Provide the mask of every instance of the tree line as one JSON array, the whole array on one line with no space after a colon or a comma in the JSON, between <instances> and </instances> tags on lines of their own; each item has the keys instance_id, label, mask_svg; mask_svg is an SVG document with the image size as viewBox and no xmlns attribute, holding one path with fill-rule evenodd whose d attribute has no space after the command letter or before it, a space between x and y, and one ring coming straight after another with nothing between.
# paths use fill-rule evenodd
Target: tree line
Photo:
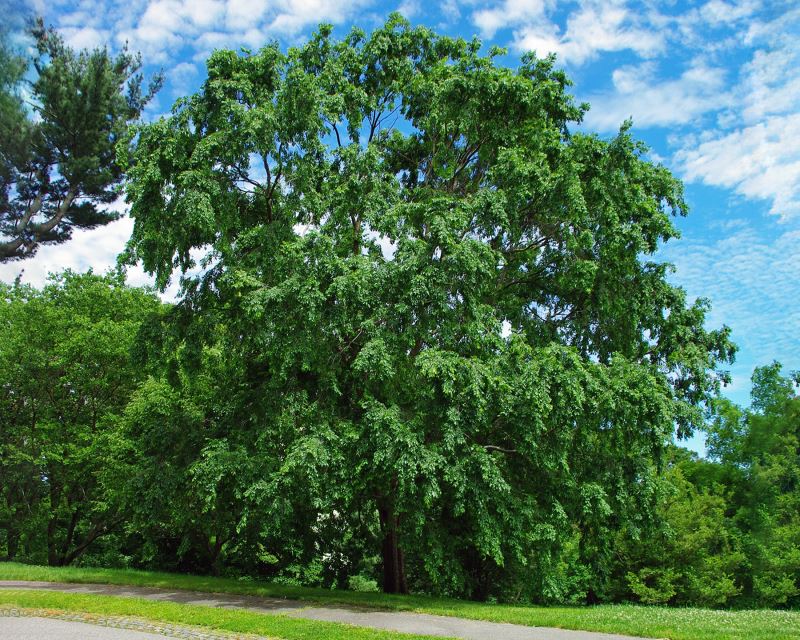
<instances>
[{"instance_id":1,"label":"tree line","mask_svg":"<svg viewBox=\"0 0 800 640\"><path fill-rule=\"evenodd\" d=\"M706 329L707 300L690 301L653 254L679 234L671 218L687 213L680 182L662 166L653 164L626 124L608 141L575 128L589 106L576 104L554 59L524 55L517 70L497 65L498 48L483 54L480 43L438 35L395 16L369 35L356 28L340 40L324 25L303 47L214 52L203 87L155 122L122 127L99 136L116 151L107 189L122 180L135 227L120 264L142 263L161 289L180 277L177 303L164 305L149 291L126 286L123 274L56 274L43 289L4 284L0 301L0 550L9 558L60 565L77 562L254 576L295 583L524 602L592 602L632 600L681 604L795 606L800 592L797 399L777 364L755 371L753 408L740 410L718 396L735 352L728 328ZM709 431L710 456L703 460L672 444L700 428ZM12 231L26 215L19 199L3 213ZM116 66L128 78L129 56ZM140 106L151 94L134 91Z\"/></svg>"}]
</instances>

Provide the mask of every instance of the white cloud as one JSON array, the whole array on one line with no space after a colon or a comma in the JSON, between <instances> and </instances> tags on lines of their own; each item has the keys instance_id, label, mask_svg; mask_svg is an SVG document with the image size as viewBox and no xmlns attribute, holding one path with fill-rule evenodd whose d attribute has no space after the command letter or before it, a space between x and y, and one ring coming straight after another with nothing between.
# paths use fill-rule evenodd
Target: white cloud
<instances>
[{"instance_id":1,"label":"white cloud","mask_svg":"<svg viewBox=\"0 0 800 640\"><path fill-rule=\"evenodd\" d=\"M45 284L50 273L57 273L67 269L79 272L85 272L90 269L97 273L102 274L116 267L117 256L122 252L133 230L134 221L127 216L104 226L89 230L78 230L74 232L72 239L65 243L41 246L34 258L28 260L0 263L0 280L11 284L19 275L24 283L39 287ZM127 268L127 283L132 286L154 286L154 278L145 273L141 265ZM179 297L179 279L174 277L165 292L159 295L163 301L176 301ZM122 211L126 205L120 201L111 207ZM189 271L194 274L200 272L199 267ZM192 256L197 260L198 254L193 251Z\"/></svg>"},{"instance_id":2,"label":"white cloud","mask_svg":"<svg viewBox=\"0 0 800 640\"><path fill-rule=\"evenodd\" d=\"M341 23L351 16L355 15L357 11L373 4L372 0L280 0L276 4L278 8L275 16L271 23L266 26L266 31L293 36L305 28L323 22Z\"/></svg>"},{"instance_id":3,"label":"white cloud","mask_svg":"<svg viewBox=\"0 0 800 640\"><path fill-rule=\"evenodd\" d=\"M784 219L800 214L800 148L797 143L800 138L800 113L783 116L772 116L762 122L719 135L696 146L687 146L676 153L676 159L687 180L733 189L745 197L757 199L768 199L772 201L771 213L778 215Z\"/></svg>"},{"instance_id":4,"label":"white cloud","mask_svg":"<svg viewBox=\"0 0 800 640\"><path fill-rule=\"evenodd\" d=\"M794 39L779 48L768 50L757 50L750 62L745 65L742 70L745 77L742 84L743 98L743 119L747 122L755 122L770 114L779 114L798 110L800 106L800 47Z\"/></svg>"},{"instance_id":5,"label":"white cloud","mask_svg":"<svg viewBox=\"0 0 800 640\"><path fill-rule=\"evenodd\" d=\"M226 3L221 0L194 0L188 1L184 0L181 4L180 11L191 24L196 27L202 29L212 28L217 23L226 12ZM259 16L256 12L258 4L255 0L252 3L254 9L253 14L255 20ZM227 8L227 12L230 13L231 5L236 3L229 2Z\"/></svg>"},{"instance_id":6,"label":"white cloud","mask_svg":"<svg viewBox=\"0 0 800 640\"><path fill-rule=\"evenodd\" d=\"M214 49L223 48L231 45L231 37L229 33L218 31L206 31L198 35L194 42L194 52L193 59L197 61L205 61Z\"/></svg>"},{"instance_id":7,"label":"white cloud","mask_svg":"<svg viewBox=\"0 0 800 640\"><path fill-rule=\"evenodd\" d=\"M683 14L669 15L653 12L646 16L650 24L673 30L670 57L622 66L613 71L611 89L587 97L592 107L586 118L586 126L603 131L613 131L629 116L638 128L671 127L668 139L675 153L671 163L688 180L731 189L744 197L769 201L772 213L784 220L800 213L800 151L796 142L800 139L800 41L797 37L800 11L767 10L754 0L733 1L712 0ZM664 75L663 70L680 68L681 62L686 65L680 75Z\"/></svg>"},{"instance_id":8,"label":"white cloud","mask_svg":"<svg viewBox=\"0 0 800 640\"><path fill-rule=\"evenodd\" d=\"M188 62L182 62L171 68L169 74L170 80L174 83L178 82L179 83L184 82L192 78L194 78L197 73L197 66Z\"/></svg>"},{"instance_id":9,"label":"white cloud","mask_svg":"<svg viewBox=\"0 0 800 640\"><path fill-rule=\"evenodd\" d=\"M718 67L711 67L701 63L687 69L678 79L668 80L658 76L655 63L645 63L618 68L611 74L615 92L588 97L592 108L586 116L586 123L590 128L606 131L616 130L624 119L631 117L637 127L664 126L691 123L704 114L724 108L730 100L725 87L725 69Z\"/></svg>"},{"instance_id":10,"label":"white cloud","mask_svg":"<svg viewBox=\"0 0 800 640\"><path fill-rule=\"evenodd\" d=\"M439 28L445 28L448 24L458 22L461 18L461 12L458 0L443 0L439 5L439 10L445 21L439 25Z\"/></svg>"},{"instance_id":11,"label":"white cloud","mask_svg":"<svg viewBox=\"0 0 800 640\"><path fill-rule=\"evenodd\" d=\"M569 14L563 31L550 17L559 4L550 0L505 0L501 5L476 11L472 15L473 22L486 38L492 38L498 30L509 28L514 30L512 45L517 51L534 51L541 56L555 52L561 61L580 65L596 57L599 53L630 50L643 57L651 57L663 49L665 41L663 34L646 23L646 16L628 8L626 0L581 0L576 10Z\"/></svg>"},{"instance_id":12,"label":"white cloud","mask_svg":"<svg viewBox=\"0 0 800 640\"><path fill-rule=\"evenodd\" d=\"M535 50L540 56L552 52L563 61L579 65L595 58L599 53L630 50L642 57L650 58L663 50L665 43L664 35L642 23L637 14L626 7L624 2L585 0L579 10L568 16L565 33L559 34L552 24L537 24L525 26L516 32L514 45L517 50L524 51Z\"/></svg>"},{"instance_id":13,"label":"white cloud","mask_svg":"<svg viewBox=\"0 0 800 640\"><path fill-rule=\"evenodd\" d=\"M748 62L741 67L739 84L731 89L736 101L729 112L720 114L718 129L696 144L688 140L680 145L675 158L686 179L729 188L748 198L771 201L770 212L785 221L794 216L800 216L800 70L800 44L796 36L800 22L800 9L780 15L774 20L752 21L747 28L746 42L754 48Z\"/></svg>"},{"instance_id":14,"label":"white cloud","mask_svg":"<svg viewBox=\"0 0 800 640\"><path fill-rule=\"evenodd\" d=\"M170 69L168 73L168 77L172 94L176 97L188 94L192 88L192 84L197 77L198 71L197 66L190 62L181 62Z\"/></svg>"},{"instance_id":15,"label":"white cloud","mask_svg":"<svg viewBox=\"0 0 800 640\"><path fill-rule=\"evenodd\" d=\"M109 34L114 34L114 44L118 46L128 42L132 49L142 51L148 63L168 65L177 58L185 58L185 48L190 50L189 57L206 57L213 47L229 47L235 49L241 46L259 47L275 36L297 37L300 32L321 22L343 23L375 0L113 0L103 3L92 3L82 0L77 5L69 6L68 11L58 16L57 24L73 45L90 46L108 40ZM219 34L216 39L209 34Z\"/></svg>"},{"instance_id":16,"label":"white cloud","mask_svg":"<svg viewBox=\"0 0 800 640\"><path fill-rule=\"evenodd\" d=\"M127 28L118 28L116 32L117 44L129 43L135 50L143 51L149 62L164 62L168 59L166 54L169 49L179 48L183 43L183 34L189 34L190 24L181 10L181 3L173 0L158 0L149 4L142 15L138 17L135 24L131 25Z\"/></svg>"},{"instance_id":17,"label":"white cloud","mask_svg":"<svg viewBox=\"0 0 800 640\"><path fill-rule=\"evenodd\" d=\"M90 27L75 28L74 26L60 29L66 43L71 47L78 49L93 49L102 47L109 41L110 35L108 31L101 30Z\"/></svg>"},{"instance_id":18,"label":"white cloud","mask_svg":"<svg viewBox=\"0 0 800 640\"><path fill-rule=\"evenodd\" d=\"M648 17L652 27L668 32L671 40L680 46L701 49L707 54L724 52L740 46L746 34L748 25L754 21L754 17L762 10L762 2L758 0L737 0L731 1L711 0L702 5L677 13L663 13L656 10L651 10Z\"/></svg>"},{"instance_id":19,"label":"white cloud","mask_svg":"<svg viewBox=\"0 0 800 640\"><path fill-rule=\"evenodd\" d=\"M76 271L83 272L90 268L101 273L115 266L116 257L123 249L133 227L133 221L128 218L123 218L105 226L91 230L79 230L74 233L71 241L62 244L41 246L34 259L0 263L0 280L11 282L21 273L24 282L40 287L46 280L48 273L61 271L68 268Z\"/></svg>"},{"instance_id":20,"label":"white cloud","mask_svg":"<svg viewBox=\"0 0 800 640\"><path fill-rule=\"evenodd\" d=\"M58 21L61 33L64 37L67 44L75 49L93 49L105 45L110 39L110 31L96 21L91 7L85 2L81 2L72 7L72 11L61 15Z\"/></svg>"},{"instance_id":21,"label":"white cloud","mask_svg":"<svg viewBox=\"0 0 800 640\"><path fill-rule=\"evenodd\" d=\"M422 8L419 0L403 0L396 10L408 19L414 18L422 12Z\"/></svg>"},{"instance_id":22,"label":"white cloud","mask_svg":"<svg viewBox=\"0 0 800 640\"><path fill-rule=\"evenodd\" d=\"M268 9L268 4L267 0L228 0L226 7L225 21L227 26L230 30L246 32L256 25L258 25L264 17Z\"/></svg>"},{"instance_id":23,"label":"white cloud","mask_svg":"<svg viewBox=\"0 0 800 640\"><path fill-rule=\"evenodd\" d=\"M505 0L502 4L494 8L475 11L472 16L474 24L480 29L483 36L492 39L498 30L517 26L521 24L546 21L545 9L547 4L546 0Z\"/></svg>"},{"instance_id":24,"label":"white cloud","mask_svg":"<svg viewBox=\"0 0 800 640\"><path fill-rule=\"evenodd\" d=\"M706 22L710 24L728 24L739 21L752 15L760 7L761 3L755 0L747 0L730 2L726 2L722 0L711 0L700 7L697 11L701 18Z\"/></svg>"}]
</instances>

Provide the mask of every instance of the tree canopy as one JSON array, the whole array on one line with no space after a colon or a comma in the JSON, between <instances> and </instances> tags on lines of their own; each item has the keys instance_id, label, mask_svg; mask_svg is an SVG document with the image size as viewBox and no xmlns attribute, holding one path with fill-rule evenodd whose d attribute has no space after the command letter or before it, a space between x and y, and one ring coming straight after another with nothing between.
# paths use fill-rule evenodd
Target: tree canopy
<instances>
[{"instance_id":1,"label":"tree canopy","mask_svg":"<svg viewBox=\"0 0 800 640\"><path fill-rule=\"evenodd\" d=\"M600 594L610 569L611 531L645 529L655 512L655 474L675 430L683 437L702 424L704 409L726 375L718 369L734 356L727 329L705 329L706 301L688 303L684 292L667 281L669 266L652 258L658 246L679 235L670 217L686 213L681 184L663 167L652 164L625 124L610 141L577 129L587 106L575 104L553 59L525 55L517 70L495 64L499 50L482 53L480 43L439 36L396 15L369 36L356 28L340 41L324 25L306 45L283 52L275 43L255 52L216 51L208 61L208 78L199 92L178 101L171 115L135 129L118 150L135 227L124 259L142 263L164 288L175 271L182 274L181 300L172 315L187 366L202 367L204 349L219 347L240 364L217 447L230 452L237 438L254 444L241 450L259 458L260 479L247 488L234 532L254 527L265 540L282 530L298 531L319 548L328 524L361 534L363 543L380 551L384 591L397 592L422 583L438 591L484 597L496 589L512 589L513 567L538 567L539 583L524 587L557 599L565 589L557 558L572 543L578 562L598 577L591 588ZM243 465L237 456L217 456L219 464Z\"/></svg>"},{"instance_id":2,"label":"tree canopy","mask_svg":"<svg viewBox=\"0 0 800 640\"><path fill-rule=\"evenodd\" d=\"M118 198L121 170L115 159L115 147L130 123L137 120L162 82L159 75L146 87L141 72L141 58L124 49L114 57L107 49L72 51L55 30L45 28L40 19L31 30L37 53L30 61L15 53L7 46L0 47L0 130L4 131L0 149L0 261L31 257L42 243L58 243L69 239L73 230L98 226L117 219L118 213L107 207ZM20 99L20 87L25 84L25 72L30 66L34 77L27 92L31 96L27 105Z\"/></svg>"}]
</instances>

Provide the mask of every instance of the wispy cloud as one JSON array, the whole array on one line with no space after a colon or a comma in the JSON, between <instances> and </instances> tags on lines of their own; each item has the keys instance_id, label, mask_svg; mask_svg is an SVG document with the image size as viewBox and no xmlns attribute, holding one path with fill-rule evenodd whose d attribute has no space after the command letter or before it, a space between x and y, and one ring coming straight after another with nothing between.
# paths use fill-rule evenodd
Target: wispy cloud
<instances>
[{"instance_id":1,"label":"wispy cloud","mask_svg":"<svg viewBox=\"0 0 800 640\"><path fill-rule=\"evenodd\" d=\"M773 202L770 211L784 220L800 214L800 120L800 113L790 115L769 117L763 122L741 128L717 136L696 146L688 146L678 151L674 158L687 180L734 189L737 193L752 199L763 199Z\"/></svg>"},{"instance_id":2,"label":"wispy cloud","mask_svg":"<svg viewBox=\"0 0 800 640\"><path fill-rule=\"evenodd\" d=\"M198 69L196 64L184 61L171 68L168 72L168 77L173 96L177 97L189 94L193 87L193 82L198 78Z\"/></svg>"},{"instance_id":3,"label":"wispy cloud","mask_svg":"<svg viewBox=\"0 0 800 640\"><path fill-rule=\"evenodd\" d=\"M770 212L784 220L800 214L800 74L800 9L782 11L775 8L780 2L766 6L754 0L731 2L713 0L681 14L646 13L646 22L671 30L672 49L666 55L620 67L612 71L610 88L586 96L593 107L586 117L587 127L607 132L616 130L623 119L632 118L637 128L668 127L673 153L671 164L686 180L727 188L745 197L768 202ZM731 66L731 59L743 61Z\"/></svg>"},{"instance_id":4,"label":"wispy cloud","mask_svg":"<svg viewBox=\"0 0 800 640\"><path fill-rule=\"evenodd\" d=\"M57 18L57 24L73 46L94 46L108 40L111 33L115 45L120 46L126 42L134 49L141 51L149 62L169 67L176 58L184 58L187 49L190 58L203 59L216 46L236 48L242 46L259 47L276 35L295 39L304 29L322 22L342 23L373 4L373 0L112 0L102 3L81 0L77 3L68 3Z\"/></svg>"},{"instance_id":5,"label":"wispy cloud","mask_svg":"<svg viewBox=\"0 0 800 640\"><path fill-rule=\"evenodd\" d=\"M485 38L493 39L498 30L533 24L547 23L546 10L549 3L545 0L505 0L498 5L490 8L484 8L474 11L472 15L472 21L478 27Z\"/></svg>"},{"instance_id":6,"label":"wispy cloud","mask_svg":"<svg viewBox=\"0 0 800 640\"><path fill-rule=\"evenodd\" d=\"M407 18L410 19L419 16L423 10L419 0L403 0L398 7L397 11Z\"/></svg>"},{"instance_id":7,"label":"wispy cloud","mask_svg":"<svg viewBox=\"0 0 800 640\"><path fill-rule=\"evenodd\" d=\"M800 67L800 10L794 10L771 20L750 22L743 40L753 48L750 58L740 69L738 84L731 89L735 101L727 111L720 113L719 126L698 142L688 136L675 154L675 161L687 180L730 188L748 198L761 199L771 202L770 212L784 220L800 215Z\"/></svg>"},{"instance_id":8,"label":"wispy cloud","mask_svg":"<svg viewBox=\"0 0 800 640\"><path fill-rule=\"evenodd\" d=\"M586 118L586 125L594 130L607 131L615 130L624 119L633 118L635 125L639 127L682 125L691 123L710 111L720 110L728 106L731 99L726 87L726 70L721 67L714 67L699 63L687 69L677 79L664 79L658 72L658 68L653 61L640 64L625 66L615 70L612 75L613 91L587 97L592 107Z\"/></svg>"},{"instance_id":9,"label":"wispy cloud","mask_svg":"<svg viewBox=\"0 0 800 640\"><path fill-rule=\"evenodd\" d=\"M776 234L774 226L759 227L739 221L735 230L709 237L687 238L664 248L661 255L676 265L675 281L685 287L691 297L709 297L713 303L708 326L717 327L725 323L732 328L734 341L740 345L741 352L737 360L743 364L734 369L739 378L748 379L752 365L765 364L778 357L788 365L795 366L800 362L800 342L797 338L797 328L800 324L800 277L800 229L783 229Z\"/></svg>"},{"instance_id":10,"label":"wispy cloud","mask_svg":"<svg viewBox=\"0 0 800 640\"><path fill-rule=\"evenodd\" d=\"M566 28L562 33L551 23L545 23L526 25L515 32L514 47L520 51L535 51L541 55L552 52L557 54L562 61L578 65L594 59L601 53L629 50L644 58L651 58L665 49L665 36L643 22L638 14L626 7L626 3L612 0L606 2L591 0L583 3L580 8L567 19Z\"/></svg>"}]
</instances>

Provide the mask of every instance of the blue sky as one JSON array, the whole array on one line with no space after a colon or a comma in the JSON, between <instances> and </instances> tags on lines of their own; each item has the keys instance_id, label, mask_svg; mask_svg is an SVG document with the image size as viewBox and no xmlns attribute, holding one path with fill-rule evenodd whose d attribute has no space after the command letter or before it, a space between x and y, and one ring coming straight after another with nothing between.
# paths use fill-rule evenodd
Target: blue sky
<instances>
[{"instance_id":1,"label":"blue sky","mask_svg":"<svg viewBox=\"0 0 800 640\"><path fill-rule=\"evenodd\" d=\"M691 215L677 222L684 236L662 249L660 256L676 265L675 282L686 288L690 296L710 297L713 305L709 325L729 324L740 349L728 395L739 403L747 403L751 368L779 359L789 369L800 369L800 81L800 6L789 0L720 0L628 2L624 0L501 0L490 2L466 0L380 2L376 0L31 0L29 9L44 16L75 47L128 44L142 52L149 69L164 68L167 84L148 110L148 119L168 112L174 99L196 89L204 77L204 61L213 48L255 48L274 38L286 46L303 42L321 20L333 23L341 34L355 24L369 31L396 9L412 20L450 35L480 36L486 45L497 44L509 48L504 63L514 66L523 51L554 52L574 81L573 94L593 105L583 127L610 137L625 118L633 118L635 135L650 145L653 159L667 166L686 183ZM131 220L122 220L105 228L79 234L67 245L43 248L34 260L0 266L0 279L11 280L24 268L23 280L39 284L47 271L63 267L104 269L111 265L131 231ZM147 281L143 273L133 272L130 279L137 284Z\"/></svg>"}]
</instances>

